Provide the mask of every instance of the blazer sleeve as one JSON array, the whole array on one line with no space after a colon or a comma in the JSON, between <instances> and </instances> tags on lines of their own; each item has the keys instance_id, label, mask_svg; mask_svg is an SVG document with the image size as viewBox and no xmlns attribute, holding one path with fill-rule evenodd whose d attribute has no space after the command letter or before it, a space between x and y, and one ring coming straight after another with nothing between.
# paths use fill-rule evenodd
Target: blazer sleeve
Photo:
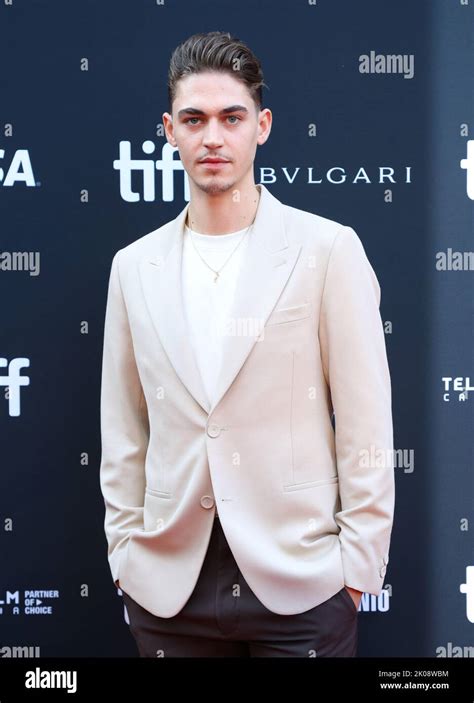
<instances>
[{"instance_id":1,"label":"blazer sleeve","mask_svg":"<svg viewBox=\"0 0 474 703\"><path fill-rule=\"evenodd\" d=\"M100 411L101 419L101 446L100 483L105 505L105 516L104 527L108 545L108 560L115 585L119 577L119 568L131 531L143 529L143 521L145 482L145 459L149 438L149 427L146 403L135 359L131 332L120 279L119 265L120 251L113 258L109 280L104 330Z\"/></svg>"},{"instance_id":2,"label":"blazer sleeve","mask_svg":"<svg viewBox=\"0 0 474 703\"><path fill-rule=\"evenodd\" d=\"M393 433L391 399L391 385L382 320L379 311L381 292L378 281L359 238L352 228L342 225L335 238L329 257L321 304L319 335L323 370L330 392L335 418L335 442L340 502L335 518L338 525L345 584L355 589L377 595L381 593L388 560L395 501L395 483L393 459Z\"/></svg>"}]
</instances>

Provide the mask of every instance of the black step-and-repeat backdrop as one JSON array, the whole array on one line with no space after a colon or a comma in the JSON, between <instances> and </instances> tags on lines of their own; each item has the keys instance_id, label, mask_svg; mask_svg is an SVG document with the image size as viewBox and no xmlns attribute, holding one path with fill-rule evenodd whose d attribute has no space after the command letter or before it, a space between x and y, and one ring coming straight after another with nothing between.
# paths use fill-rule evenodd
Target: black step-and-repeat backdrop
<instances>
[{"instance_id":1,"label":"black step-and-repeat backdrop","mask_svg":"<svg viewBox=\"0 0 474 703\"><path fill-rule=\"evenodd\" d=\"M189 185L176 151L165 140L160 116L167 110L166 77L171 50L196 31L225 30L243 39L263 61L265 107L271 107L275 119L269 141L257 151L254 177L285 203L351 225L361 238L382 287L381 307L392 379L397 499L391 550L384 591L378 598L364 593L359 612L361 656L474 657L473 307L474 245L473 0L358 0L240 1L96 0L0 0L0 428L0 656L128 656L138 654L107 564L103 501L99 486L100 442L99 396L103 329L108 277L114 252L176 216L189 197Z\"/></svg>"}]
</instances>

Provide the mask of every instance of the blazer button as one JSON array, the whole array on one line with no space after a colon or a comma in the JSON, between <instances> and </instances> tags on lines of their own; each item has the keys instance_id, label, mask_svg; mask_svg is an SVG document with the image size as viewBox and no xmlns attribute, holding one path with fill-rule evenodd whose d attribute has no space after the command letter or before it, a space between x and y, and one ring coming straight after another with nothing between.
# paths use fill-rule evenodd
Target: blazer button
<instances>
[{"instance_id":1,"label":"blazer button","mask_svg":"<svg viewBox=\"0 0 474 703\"><path fill-rule=\"evenodd\" d=\"M207 433L210 437L214 438L219 436L221 431L219 426L215 424L210 424L207 429Z\"/></svg>"},{"instance_id":2,"label":"blazer button","mask_svg":"<svg viewBox=\"0 0 474 703\"><path fill-rule=\"evenodd\" d=\"M215 502L212 496L206 495L202 496L200 502L203 508L209 509L213 507Z\"/></svg>"}]
</instances>

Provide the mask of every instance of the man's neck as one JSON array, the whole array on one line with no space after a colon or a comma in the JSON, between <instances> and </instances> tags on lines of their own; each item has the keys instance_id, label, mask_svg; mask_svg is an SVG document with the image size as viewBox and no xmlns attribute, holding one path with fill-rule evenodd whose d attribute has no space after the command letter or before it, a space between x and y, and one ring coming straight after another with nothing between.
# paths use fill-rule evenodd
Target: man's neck
<instances>
[{"instance_id":1,"label":"man's neck","mask_svg":"<svg viewBox=\"0 0 474 703\"><path fill-rule=\"evenodd\" d=\"M188 209L187 226L194 231L204 234L215 235L232 233L250 226L254 220L258 207L260 195L259 191L254 183L240 193L239 202L234 201L234 188L225 192L211 196L201 190L192 196Z\"/></svg>"}]
</instances>

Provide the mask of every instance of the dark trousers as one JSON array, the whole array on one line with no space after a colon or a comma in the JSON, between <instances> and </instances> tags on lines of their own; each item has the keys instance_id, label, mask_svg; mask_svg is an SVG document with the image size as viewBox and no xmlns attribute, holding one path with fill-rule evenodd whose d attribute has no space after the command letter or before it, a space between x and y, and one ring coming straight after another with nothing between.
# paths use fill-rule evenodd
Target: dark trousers
<instances>
[{"instance_id":1,"label":"dark trousers","mask_svg":"<svg viewBox=\"0 0 474 703\"><path fill-rule=\"evenodd\" d=\"M122 591L130 622L130 630L136 642L140 657L355 657L357 650L358 611L348 591L344 588L322 603L307 611L293 615L276 614L265 607L249 588L235 561L226 539L219 519L216 518L205 560L193 593L181 611L172 618L156 617Z\"/></svg>"}]
</instances>

